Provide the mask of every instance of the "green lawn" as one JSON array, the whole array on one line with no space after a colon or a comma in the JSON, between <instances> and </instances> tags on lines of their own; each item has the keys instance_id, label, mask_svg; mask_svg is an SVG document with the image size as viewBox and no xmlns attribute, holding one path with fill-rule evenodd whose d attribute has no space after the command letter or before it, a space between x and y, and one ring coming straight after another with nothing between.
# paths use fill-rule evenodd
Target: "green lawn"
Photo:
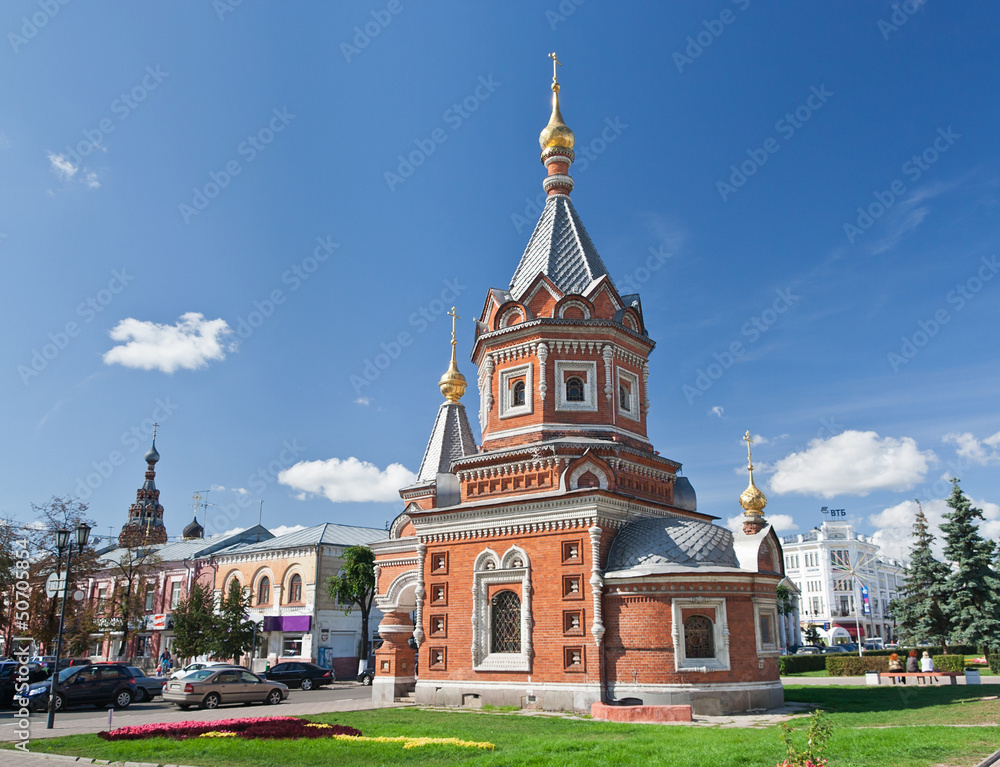
<instances>
[{"instance_id":1,"label":"green lawn","mask_svg":"<svg viewBox=\"0 0 1000 767\"><path fill-rule=\"evenodd\" d=\"M92 735L33 741L32 749L119 761L169 763L203 766L298 767L329 763L344 765L478 765L485 767L534 765L670 765L674 767L770 767L785 757L776 727L753 729L619 724L544 716L524 716L509 713L414 709L408 708L318 715L309 719L358 727L365 735L449 737L493 743L498 747L492 752L439 745L405 749L400 745L317 740L277 741L206 740L176 741L165 739L108 743ZM835 728L828 753L830 767L931 767L935 765L974 765L1000 745L1000 702L978 700L1000 694L1000 686L917 688L817 687L793 686L786 688L786 699L820 704L829 714ZM992 724L986 727L947 727L954 724Z\"/></svg>"}]
</instances>

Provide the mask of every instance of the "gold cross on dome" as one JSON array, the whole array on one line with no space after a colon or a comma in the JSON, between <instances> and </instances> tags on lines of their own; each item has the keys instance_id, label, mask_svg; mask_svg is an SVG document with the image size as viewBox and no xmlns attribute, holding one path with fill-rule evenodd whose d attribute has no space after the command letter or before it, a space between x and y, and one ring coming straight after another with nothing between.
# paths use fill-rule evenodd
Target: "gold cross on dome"
<instances>
[{"instance_id":1,"label":"gold cross on dome","mask_svg":"<svg viewBox=\"0 0 1000 767\"><path fill-rule=\"evenodd\" d=\"M155 439L157 431L158 426L158 422L154 422L153 440L155 443Z\"/></svg>"},{"instance_id":2,"label":"gold cross on dome","mask_svg":"<svg viewBox=\"0 0 1000 767\"><path fill-rule=\"evenodd\" d=\"M748 463L752 468L752 462L751 447L753 440L750 432L747 430L743 438L743 440L747 442L748 456Z\"/></svg>"},{"instance_id":3,"label":"gold cross on dome","mask_svg":"<svg viewBox=\"0 0 1000 767\"><path fill-rule=\"evenodd\" d=\"M461 318L457 314L454 305L447 314L452 318L452 344L455 345L456 343L456 320Z\"/></svg>"},{"instance_id":4,"label":"gold cross on dome","mask_svg":"<svg viewBox=\"0 0 1000 767\"><path fill-rule=\"evenodd\" d=\"M548 56L553 62L553 83L557 83L557 67L563 64L558 60L556 52L551 52Z\"/></svg>"}]
</instances>

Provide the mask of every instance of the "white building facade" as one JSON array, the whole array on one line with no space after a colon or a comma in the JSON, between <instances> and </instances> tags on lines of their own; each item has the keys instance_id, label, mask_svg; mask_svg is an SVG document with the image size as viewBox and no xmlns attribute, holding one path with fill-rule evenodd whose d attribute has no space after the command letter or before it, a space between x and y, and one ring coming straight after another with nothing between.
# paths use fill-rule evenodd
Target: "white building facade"
<instances>
[{"instance_id":1,"label":"white building facade","mask_svg":"<svg viewBox=\"0 0 1000 767\"><path fill-rule=\"evenodd\" d=\"M880 554L879 548L870 537L858 533L850 523L824 521L821 526L803 534L784 537L782 541L787 579L793 580L800 592L800 616L803 635L810 626L815 627L827 645L856 641L860 634L861 641L896 641L897 630L888 604L900 594L904 581L904 563Z\"/></svg>"}]
</instances>

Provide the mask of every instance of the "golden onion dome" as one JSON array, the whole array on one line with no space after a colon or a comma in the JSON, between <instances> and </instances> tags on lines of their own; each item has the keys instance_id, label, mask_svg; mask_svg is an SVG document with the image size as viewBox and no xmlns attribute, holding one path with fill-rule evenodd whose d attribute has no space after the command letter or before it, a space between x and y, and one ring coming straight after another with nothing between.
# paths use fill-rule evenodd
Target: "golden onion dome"
<instances>
[{"instance_id":1,"label":"golden onion dome","mask_svg":"<svg viewBox=\"0 0 1000 767\"><path fill-rule=\"evenodd\" d=\"M457 347L455 321L459 318L454 306L448 314L452 318L451 361L448 369L440 379L438 384L442 394L448 402L457 403L464 394L467 387L467 381L458 369L456 357L456 348Z\"/></svg>"},{"instance_id":2,"label":"golden onion dome","mask_svg":"<svg viewBox=\"0 0 1000 767\"><path fill-rule=\"evenodd\" d=\"M554 82L552 86L553 94L553 107L549 122L541 132L539 138L540 146L543 152L547 149L553 147L559 147L569 149L573 149L575 142L575 137L571 129L565 124L559 108L559 84Z\"/></svg>"},{"instance_id":3,"label":"golden onion dome","mask_svg":"<svg viewBox=\"0 0 1000 767\"><path fill-rule=\"evenodd\" d=\"M748 487L740 496L740 504L745 511L750 514L762 514L767 503L767 499L764 493L755 486L751 472L750 481Z\"/></svg>"}]
</instances>

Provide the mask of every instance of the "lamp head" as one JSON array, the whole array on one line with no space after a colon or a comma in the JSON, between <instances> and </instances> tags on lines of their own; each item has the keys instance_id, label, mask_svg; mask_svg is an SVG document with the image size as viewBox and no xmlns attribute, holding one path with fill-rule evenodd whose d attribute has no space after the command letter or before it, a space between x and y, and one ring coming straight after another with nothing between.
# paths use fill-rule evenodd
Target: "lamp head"
<instances>
[{"instance_id":1,"label":"lamp head","mask_svg":"<svg viewBox=\"0 0 1000 767\"><path fill-rule=\"evenodd\" d=\"M81 523L75 530L77 547L81 552L88 542L91 529L91 527L85 523Z\"/></svg>"}]
</instances>

